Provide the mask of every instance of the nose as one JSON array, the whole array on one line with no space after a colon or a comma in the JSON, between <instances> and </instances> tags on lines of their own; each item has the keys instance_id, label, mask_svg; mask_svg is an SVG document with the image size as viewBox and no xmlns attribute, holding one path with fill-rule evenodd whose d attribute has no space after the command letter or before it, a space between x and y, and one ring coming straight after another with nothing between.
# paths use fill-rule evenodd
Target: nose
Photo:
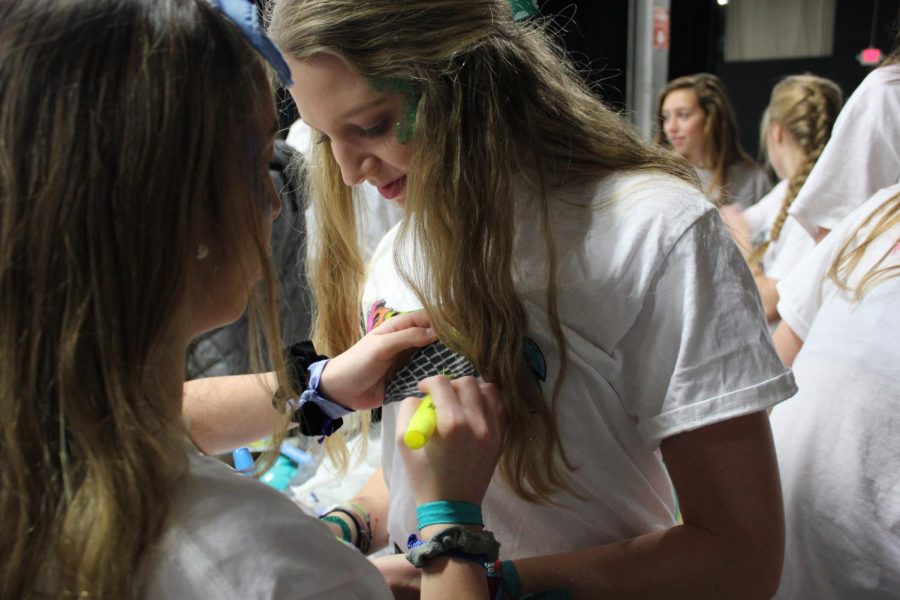
<instances>
[{"instance_id":1,"label":"nose","mask_svg":"<svg viewBox=\"0 0 900 600\"><path fill-rule=\"evenodd\" d=\"M332 141L331 146L332 153L341 171L342 179L347 186L354 186L360 184L367 178L377 173L381 163L378 158L355 145L342 142Z\"/></svg>"},{"instance_id":2,"label":"nose","mask_svg":"<svg viewBox=\"0 0 900 600\"><path fill-rule=\"evenodd\" d=\"M664 121L663 126L665 133L670 137L677 132L677 123L676 119L670 117Z\"/></svg>"}]
</instances>

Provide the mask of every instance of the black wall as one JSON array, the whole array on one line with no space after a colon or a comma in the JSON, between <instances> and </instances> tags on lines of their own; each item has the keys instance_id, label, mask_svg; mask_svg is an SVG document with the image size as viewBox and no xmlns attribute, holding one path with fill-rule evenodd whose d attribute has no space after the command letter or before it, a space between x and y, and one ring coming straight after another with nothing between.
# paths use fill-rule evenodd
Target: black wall
<instances>
[{"instance_id":1,"label":"black wall","mask_svg":"<svg viewBox=\"0 0 900 600\"><path fill-rule=\"evenodd\" d=\"M586 78L607 103L618 110L624 109L627 83L628 4L626 0L601 1L595 0L543 0L539 4L543 15L553 17L557 29L562 28L560 39L570 56L583 72Z\"/></svg>"}]
</instances>

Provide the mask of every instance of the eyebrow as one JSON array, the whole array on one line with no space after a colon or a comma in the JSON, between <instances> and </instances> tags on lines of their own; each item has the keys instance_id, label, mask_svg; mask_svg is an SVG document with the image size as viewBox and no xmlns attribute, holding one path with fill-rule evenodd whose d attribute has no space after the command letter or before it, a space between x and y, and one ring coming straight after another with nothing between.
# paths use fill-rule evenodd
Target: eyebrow
<instances>
[{"instance_id":1,"label":"eyebrow","mask_svg":"<svg viewBox=\"0 0 900 600\"><path fill-rule=\"evenodd\" d=\"M342 120L348 119L358 114L387 102L389 96L381 96L369 102L367 102L351 109L342 114L339 118Z\"/></svg>"}]
</instances>

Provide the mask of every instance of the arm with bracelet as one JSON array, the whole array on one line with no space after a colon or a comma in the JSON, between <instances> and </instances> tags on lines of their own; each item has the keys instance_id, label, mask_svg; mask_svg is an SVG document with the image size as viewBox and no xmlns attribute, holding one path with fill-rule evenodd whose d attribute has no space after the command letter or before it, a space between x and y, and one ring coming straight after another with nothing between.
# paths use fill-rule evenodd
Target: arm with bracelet
<instances>
[{"instance_id":1,"label":"arm with bracelet","mask_svg":"<svg viewBox=\"0 0 900 600\"><path fill-rule=\"evenodd\" d=\"M430 396L437 414L435 430L430 442L421 450L410 450L401 438L406 427L422 400L411 397L402 403L398 417L398 445L413 486L417 502L418 532L411 532L408 544L407 560L421 570L421 592L423 598L487 597L489 591L484 566L497 560L500 545L490 532L484 530L480 505L502 450L503 430L503 404L496 386L485 384L472 377L465 377L451 381L442 375L421 381L420 388Z\"/></svg>"},{"instance_id":2,"label":"arm with bracelet","mask_svg":"<svg viewBox=\"0 0 900 600\"><path fill-rule=\"evenodd\" d=\"M194 443L208 454L220 454L271 435L282 418L281 411L290 409L289 400L300 400L280 391L291 387L299 394L306 390L313 374L306 371L314 362L291 368L293 383L279 382L275 372L201 379L185 382L182 408ZM436 338L424 311L417 311L398 316L374 329L348 350L330 360L318 373L316 395L347 409L360 410L382 405L387 375L408 357L410 351L434 342ZM278 394L281 404L273 412L273 400ZM296 389L297 381L301 382L301 389ZM286 352L290 364L291 351Z\"/></svg>"},{"instance_id":3,"label":"arm with bracelet","mask_svg":"<svg viewBox=\"0 0 900 600\"><path fill-rule=\"evenodd\" d=\"M366 554L376 551L388 545L388 536L386 528L389 494L380 468L352 499L329 510L320 517L331 528L335 535Z\"/></svg>"}]
</instances>

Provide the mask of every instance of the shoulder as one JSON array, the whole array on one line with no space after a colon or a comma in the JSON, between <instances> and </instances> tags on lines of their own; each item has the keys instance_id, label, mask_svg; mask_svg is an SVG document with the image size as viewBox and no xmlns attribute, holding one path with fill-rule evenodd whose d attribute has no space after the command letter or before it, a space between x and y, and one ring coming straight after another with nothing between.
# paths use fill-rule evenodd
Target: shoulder
<instances>
[{"instance_id":1,"label":"shoulder","mask_svg":"<svg viewBox=\"0 0 900 600\"><path fill-rule=\"evenodd\" d=\"M559 252L561 282L565 285L581 281L599 282L618 288L635 285L642 290L681 238L700 221L718 221L717 211L710 201L695 187L689 183L659 172L627 172L611 174L597 180L562 190L554 197L552 221ZM533 243L539 233L540 219L535 210L521 216L529 224L520 231L517 258L523 265L523 278L537 285L544 277L541 266L544 262L543 245Z\"/></svg>"},{"instance_id":2,"label":"shoulder","mask_svg":"<svg viewBox=\"0 0 900 600\"><path fill-rule=\"evenodd\" d=\"M900 106L900 64L895 64L876 69L864 79L849 98L841 114L846 115L880 117L884 109L892 109ZM893 123L893 114L890 119Z\"/></svg>"},{"instance_id":3,"label":"shoulder","mask_svg":"<svg viewBox=\"0 0 900 600\"><path fill-rule=\"evenodd\" d=\"M755 233L764 228L777 216L787 191L788 184L787 180L782 180L755 204L743 211L745 217Z\"/></svg>"},{"instance_id":4,"label":"shoulder","mask_svg":"<svg viewBox=\"0 0 900 600\"><path fill-rule=\"evenodd\" d=\"M591 190L593 206L604 211L617 228L625 228L621 235L631 236L635 229L659 234L663 242L679 237L688 227L704 215L715 211L714 206L699 189L689 183L663 173L627 173L612 174L598 181Z\"/></svg>"},{"instance_id":5,"label":"shoulder","mask_svg":"<svg viewBox=\"0 0 900 600\"><path fill-rule=\"evenodd\" d=\"M748 184L762 184L767 186L771 185L768 174L761 166L754 162L748 162L742 158L730 164L728 170L728 177L730 181Z\"/></svg>"},{"instance_id":6,"label":"shoulder","mask_svg":"<svg viewBox=\"0 0 900 600\"><path fill-rule=\"evenodd\" d=\"M148 597L288 598L389 597L377 573L361 555L339 543L319 520L305 514L284 495L254 480L238 475L214 459L192 454L189 472L180 483L162 537L148 554L143 573Z\"/></svg>"}]
</instances>

